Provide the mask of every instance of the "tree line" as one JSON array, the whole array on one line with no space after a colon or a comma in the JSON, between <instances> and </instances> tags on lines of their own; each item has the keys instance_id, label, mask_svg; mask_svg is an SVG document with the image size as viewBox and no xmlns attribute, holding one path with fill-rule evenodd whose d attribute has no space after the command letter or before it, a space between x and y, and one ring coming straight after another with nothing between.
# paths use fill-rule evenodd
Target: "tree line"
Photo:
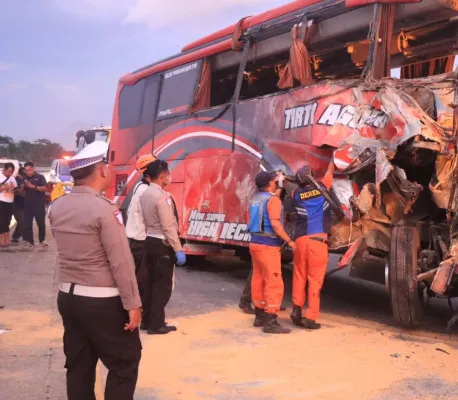
<instances>
[{"instance_id":1,"label":"tree line","mask_svg":"<svg viewBox=\"0 0 458 400\"><path fill-rule=\"evenodd\" d=\"M4 136L0 135L0 158L16 159L21 162L28 161L34 162L36 166L49 166L54 159L62 158L65 155L71 155L72 152L67 152L59 143L53 142L47 139L39 139L32 142L24 140L16 141L12 138L8 136Z\"/></svg>"}]
</instances>

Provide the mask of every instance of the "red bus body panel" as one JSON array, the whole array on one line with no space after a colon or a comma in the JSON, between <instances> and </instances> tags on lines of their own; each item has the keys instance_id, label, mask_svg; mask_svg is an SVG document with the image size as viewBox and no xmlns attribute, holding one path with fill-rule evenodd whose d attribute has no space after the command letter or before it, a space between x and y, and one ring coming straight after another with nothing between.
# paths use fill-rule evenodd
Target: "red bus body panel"
<instances>
[{"instance_id":1,"label":"red bus body panel","mask_svg":"<svg viewBox=\"0 0 458 400\"><path fill-rule=\"evenodd\" d=\"M232 113L229 108L218 120L207 122L211 118L221 113L222 106L200 112L194 117L186 115L155 122L154 153L157 157L168 161L172 172L173 182L168 189L175 198L179 212L181 237L188 240L229 245L246 245L250 239L246 230L248 203L255 193L254 177L260 169L273 170L282 169L285 173L292 174L307 160L318 176L324 172L331 158L333 150L342 146L354 131L353 120L358 104L362 101L367 107L359 118L359 137L363 140L376 140L386 148L396 149L398 145L417 133L415 125L410 126L408 121L420 120L421 110L402 106L394 92L377 92L351 87L352 81L322 83L285 93L244 101L236 104L236 125L232 125ZM138 155L151 152L154 141L150 138L135 146L137 150L123 156L123 165L112 164L114 175L122 174L127 178L123 190L114 197L120 208L127 209L132 189L141 178L134 167ZM126 150L125 138L129 132L114 129L111 146L115 152ZM433 139L441 137L436 126L432 123L420 128L422 135ZM341 162L346 162L345 155L348 149L344 148ZM444 108L442 112L452 114L452 109ZM116 112L113 125L116 126Z\"/></svg>"}]
</instances>

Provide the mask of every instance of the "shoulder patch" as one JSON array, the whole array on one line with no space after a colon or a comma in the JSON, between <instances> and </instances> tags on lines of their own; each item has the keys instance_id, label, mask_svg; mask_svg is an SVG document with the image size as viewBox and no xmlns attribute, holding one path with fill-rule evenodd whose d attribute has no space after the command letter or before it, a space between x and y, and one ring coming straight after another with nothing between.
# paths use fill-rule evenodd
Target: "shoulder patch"
<instances>
[{"instance_id":1,"label":"shoulder patch","mask_svg":"<svg viewBox=\"0 0 458 400\"><path fill-rule=\"evenodd\" d=\"M113 214L118 223L122 226L124 225L123 217L121 211L119 210L117 210L113 212Z\"/></svg>"},{"instance_id":2,"label":"shoulder patch","mask_svg":"<svg viewBox=\"0 0 458 400\"><path fill-rule=\"evenodd\" d=\"M168 205L171 206L173 205L173 200L171 195L168 191L164 191L165 193L166 200Z\"/></svg>"}]
</instances>

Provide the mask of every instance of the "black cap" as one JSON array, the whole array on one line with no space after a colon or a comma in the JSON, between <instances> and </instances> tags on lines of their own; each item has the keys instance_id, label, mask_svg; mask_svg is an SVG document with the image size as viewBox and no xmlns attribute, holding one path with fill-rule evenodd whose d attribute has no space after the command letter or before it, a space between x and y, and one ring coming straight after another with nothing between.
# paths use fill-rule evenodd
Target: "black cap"
<instances>
[{"instance_id":1,"label":"black cap","mask_svg":"<svg viewBox=\"0 0 458 400\"><path fill-rule=\"evenodd\" d=\"M275 180L277 175L275 172L271 173L264 171L262 171L256 175L255 182L257 188L261 189L265 188L269 185L271 181Z\"/></svg>"}]
</instances>

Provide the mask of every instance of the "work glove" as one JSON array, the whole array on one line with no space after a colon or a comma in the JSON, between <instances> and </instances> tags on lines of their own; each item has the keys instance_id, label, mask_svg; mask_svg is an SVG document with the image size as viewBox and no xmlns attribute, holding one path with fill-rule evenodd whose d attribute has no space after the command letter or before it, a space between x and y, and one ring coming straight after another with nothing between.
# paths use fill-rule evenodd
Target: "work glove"
<instances>
[{"instance_id":1,"label":"work glove","mask_svg":"<svg viewBox=\"0 0 458 400\"><path fill-rule=\"evenodd\" d=\"M181 266L185 264L186 262L186 256L184 251L176 251L176 264L177 266Z\"/></svg>"}]
</instances>

